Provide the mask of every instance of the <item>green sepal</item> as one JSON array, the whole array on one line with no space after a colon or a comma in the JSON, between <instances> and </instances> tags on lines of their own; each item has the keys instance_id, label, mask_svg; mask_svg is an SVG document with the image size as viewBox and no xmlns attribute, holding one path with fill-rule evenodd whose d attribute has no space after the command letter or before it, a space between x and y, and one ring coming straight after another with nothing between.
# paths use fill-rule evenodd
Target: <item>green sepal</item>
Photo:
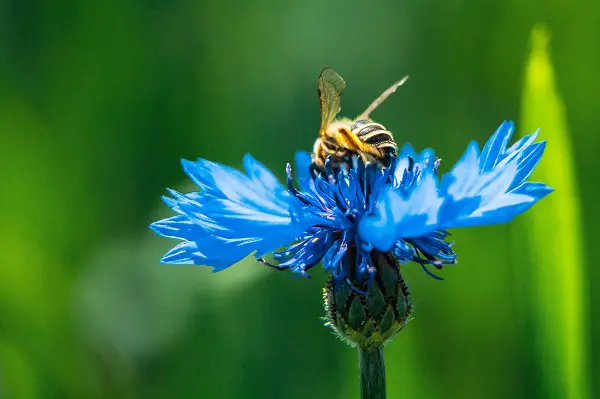
<instances>
[{"instance_id":1,"label":"green sepal","mask_svg":"<svg viewBox=\"0 0 600 399\"><path fill-rule=\"evenodd\" d=\"M341 315L338 315L336 318L336 328L342 332L345 332L349 330L347 323Z\"/></svg>"},{"instance_id":2,"label":"green sepal","mask_svg":"<svg viewBox=\"0 0 600 399\"><path fill-rule=\"evenodd\" d=\"M371 316L376 320L374 321L379 322L382 313L386 306L385 298L383 294L379 288L378 284L372 283L368 290L368 294L366 300L366 304Z\"/></svg>"},{"instance_id":3,"label":"green sepal","mask_svg":"<svg viewBox=\"0 0 600 399\"><path fill-rule=\"evenodd\" d=\"M388 306L388 307L381 320L379 327L379 331L383 334L384 334L389 331L393 324L394 320L394 314L393 310L391 306Z\"/></svg>"},{"instance_id":4,"label":"green sepal","mask_svg":"<svg viewBox=\"0 0 600 399\"><path fill-rule=\"evenodd\" d=\"M353 329L358 330L362 327L366 320L366 313L359 296L355 296L353 299L351 304L349 308L348 317L348 323Z\"/></svg>"},{"instance_id":5,"label":"green sepal","mask_svg":"<svg viewBox=\"0 0 600 399\"><path fill-rule=\"evenodd\" d=\"M370 321L370 320L366 322L364 327L362 331L362 336L366 338L373 336L377 331L377 330L372 321Z\"/></svg>"},{"instance_id":6,"label":"green sepal","mask_svg":"<svg viewBox=\"0 0 600 399\"><path fill-rule=\"evenodd\" d=\"M347 303L349 297L353 294L350 288L345 284L336 286L333 293L334 297L334 303L341 305ZM343 313L347 318L348 313L348 309L344 306L337 306L337 311Z\"/></svg>"},{"instance_id":7,"label":"green sepal","mask_svg":"<svg viewBox=\"0 0 600 399\"><path fill-rule=\"evenodd\" d=\"M397 273L391 266L387 265L382 265L380 273L381 273L382 280L384 284L384 287L386 295L390 295L394 293L397 289L398 277Z\"/></svg>"}]
</instances>

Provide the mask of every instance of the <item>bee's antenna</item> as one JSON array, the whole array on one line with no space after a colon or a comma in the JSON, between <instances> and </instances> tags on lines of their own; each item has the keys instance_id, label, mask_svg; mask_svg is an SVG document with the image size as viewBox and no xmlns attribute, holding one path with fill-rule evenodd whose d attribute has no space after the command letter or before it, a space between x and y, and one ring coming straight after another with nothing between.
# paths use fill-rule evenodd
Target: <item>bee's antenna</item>
<instances>
[{"instance_id":1,"label":"bee's antenna","mask_svg":"<svg viewBox=\"0 0 600 399\"><path fill-rule=\"evenodd\" d=\"M357 117L357 120L363 120L368 119L370 114L388 97L392 94L401 86L408 80L408 76L405 76L404 78L394 84L382 93L378 98L374 100L364 112Z\"/></svg>"}]
</instances>

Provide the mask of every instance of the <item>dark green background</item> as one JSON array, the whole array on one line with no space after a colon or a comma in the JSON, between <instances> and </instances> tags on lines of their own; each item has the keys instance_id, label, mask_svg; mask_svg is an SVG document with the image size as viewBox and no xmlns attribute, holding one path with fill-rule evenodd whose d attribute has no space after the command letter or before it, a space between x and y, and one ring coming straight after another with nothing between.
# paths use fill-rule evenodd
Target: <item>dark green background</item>
<instances>
[{"instance_id":1,"label":"dark green background","mask_svg":"<svg viewBox=\"0 0 600 399\"><path fill-rule=\"evenodd\" d=\"M343 115L356 116L388 85L409 73L410 81L373 114L402 143L435 148L446 172L473 138L482 143L505 118L519 121L524 70L532 25L544 21L552 32L552 56L570 127L583 224L585 284L589 291L585 348L591 359L589 378L600 397L599 372L600 295L592 289L600 274L593 259L600 259L597 202L600 191L597 174L599 134L600 4L596 1L320 1L255 0L251 1L0 0L0 398L357 398L356 354L322 327L321 289L326 275L316 270L313 280L294 279L248 260L214 276L208 268L159 266L158 259L174 242L152 236L146 225L169 212L158 200L167 187L190 191L178 159L202 157L237 167L247 151L284 177L284 167L297 149L311 150L319 123L316 78L323 65L333 66L349 83L342 101ZM455 231L460 265L445 268L443 282L433 280L412 264L403 269L417 302L415 319L386 351L390 398L508 398L545 397L527 329L527 294L517 288L520 267L545 267L526 263L527 247L515 249L511 225ZM555 301L563 299L559 284Z\"/></svg>"}]
</instances>

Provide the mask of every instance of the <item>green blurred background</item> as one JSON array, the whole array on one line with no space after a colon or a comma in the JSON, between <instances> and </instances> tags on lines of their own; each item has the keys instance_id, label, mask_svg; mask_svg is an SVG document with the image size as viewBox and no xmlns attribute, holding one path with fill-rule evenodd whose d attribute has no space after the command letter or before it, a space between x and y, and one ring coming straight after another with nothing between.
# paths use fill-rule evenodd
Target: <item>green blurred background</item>
<instances>
[{"instance_id":1,"label":"green blurred background","mask_svg":"<svg viewBox=\"0 0 600 399\"><path fill-rule=\"evenodd\" d=\"M410 81L372 115L394 133L398 143L411 142L416 148L434 147L446 172L473 138L482 143L504 119L516 120L520 136L541 126L541 137L550 141L537 176L558 190L513 224L454 231L460 264L444 269L445 282L432 280L413 264L403 268L417 303L415 319L386 350L390 398L600 398L600 294L589 288L600 276L594 260L600 258L597 201L600 191L597 175L599 134L600 4L596 0L558 1L319 1L288 2L276 1L0 0L0 361L0 398L357 398L357 356L322 326L321 289L327 276L316 270L310 282L268 269L249 259L214 276L208 268L159 266L159 258L174 242L153 236L146 225L170 213L159 201L166 187L190 191L178 159L201 157L236 166L248 151L283 177L285 164L297 149L311 150L319 122L316 78L323 65L333 66L349 83L342 102L344 116L357 115L388 85L409 73ZM532 47L530 30L541 21L553 32L548 58L542 32Z\"/></svg>"}]
</instances>

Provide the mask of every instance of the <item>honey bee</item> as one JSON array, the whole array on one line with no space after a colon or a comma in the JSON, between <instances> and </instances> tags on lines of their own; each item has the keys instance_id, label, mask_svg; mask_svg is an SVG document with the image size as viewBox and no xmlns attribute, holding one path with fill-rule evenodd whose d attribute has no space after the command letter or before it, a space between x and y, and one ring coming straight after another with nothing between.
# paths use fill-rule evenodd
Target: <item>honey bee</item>
<instances>
[{"instance_id":1,"label":"honey bee","mask_svg":"<svg viewBox=\"0 0 600 399\"><path fill-rule=\"evenodd\" d=\"M407 80L408 76L391 86L372 102L366 110L353 120L346 118L335 119L341 109L340 96L346 87L344 79L331 68L326 68L321 71L318 81L317 89L320 102L321 114L321 121L319 136L314 145L313 162L313 168L319 171L324 171L325 160L329 158L334 169L344 163L348 163L352 154L358 154L365 160L375 160L388 167L392 157L396 156L397 147L392 134L382 125L371 120L369 116L382 102Z\"/></svg>"}]
</instances>

